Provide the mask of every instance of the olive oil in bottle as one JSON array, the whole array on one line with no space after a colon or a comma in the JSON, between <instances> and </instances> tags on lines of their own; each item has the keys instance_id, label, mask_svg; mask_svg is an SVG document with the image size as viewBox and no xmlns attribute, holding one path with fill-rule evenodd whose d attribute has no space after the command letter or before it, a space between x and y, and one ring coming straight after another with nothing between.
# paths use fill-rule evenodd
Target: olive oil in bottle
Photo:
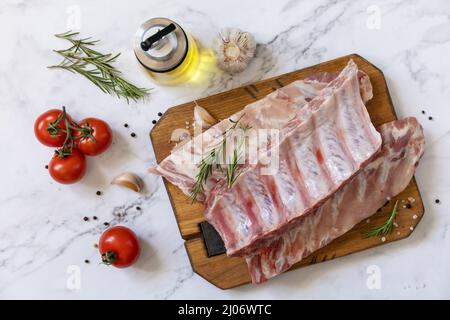
<instances>
[{"instance_id":1,"label":"olive oil in bottle","mask_svg":"<svg viewBox=\"0 0 450 320\"><path fill-rule=\"evenodd\" d=\"M196 43L192 36L188 34L175 22L166 18L153 18L143 23L140 27L136 34L134 48L135 55L140 63L148 72L151 77L158 83L166 85L177 85L189 81L197 69L199 57L198 48Z\"/></svg>"}]
</instances>

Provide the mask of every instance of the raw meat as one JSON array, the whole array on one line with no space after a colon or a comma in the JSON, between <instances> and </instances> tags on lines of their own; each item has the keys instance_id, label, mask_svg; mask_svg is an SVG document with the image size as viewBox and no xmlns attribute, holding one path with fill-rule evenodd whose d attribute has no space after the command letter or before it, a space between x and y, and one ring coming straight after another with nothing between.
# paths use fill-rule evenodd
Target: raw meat
<instances>
[{"instance_id":1,"label":"raw meat","mask_svg":"<svg viewBox=\"0 0 450 320\"><path fill-rule=\"evenodd\" d=\"M289 230L275 239L265 248L261 249L259 253L250 256L246 258L253 283L260 283L283 272L302 259L348 231L355 225L370 216L385 203L386 198L395 196L406 188L424 151L424 138L422 128L415 118L407 118L385 124L378 128L381 134L383 141L382 151L343 188L335 194L313 213L291 226Z\"/></svg>"},{"instance_id":2,"label":"raw meat","mask_svg":"<svg viewBox=\"0 0 450 320\"><path fill-rule=\"evenodd\" d=\"M190 195L198 173L198 165L204 153L219 142L223 133L233 124L228 119L238 119L242 116L241 121L249 124L254 128L279 129L283 127L294 117L295 113L315 97L332 80L337 77L337 73L317 73L303 80L299 80L275 91L264 98L246 106L243 110L220 122L203 133L197 136L181 147L175 150L157 166L149 169L151 173L163 176L170 182L180 188L186 195ZM358 74L361 96L365 103L372 98L372 88L368 75L359 70ZM198 195L197 201L203 202L205 196L218 180L223 179L223 175L213 175L205 185L205 192Z\"/></svg>"},{"instance_id":3,"label":"raw meat","mask_svg":"<svg viewBox=\"0 0 450 320\"><path fill-rule=\"evenodd\" d=\"M249 166L244 170L229 190L223 181L219 181L209 194L205 217L216 229L223 240L229 256L246 256L264 246L271 238L283 233L290 224L312 212L340 188L371 159L381 146L381 136L372 125L360 93L361 88L356 64L350 60L347 67L312 100L297 112L296 117L281 129L279 146L271 145L270 153L278 146L279 160L279 169L274 175L260 175L263 165Z\"/></svg>"},{"instance_id":4,"label":"raw meat","mask_svg":"<svg viewBox=\"0 0 450 320\"><path fill-rule=\"evenodd\" d=\"M264 98L246 106L243 110L220 122L194 138L183 146L173 152L157 166L148 170L152 173L160 175L164 177L170 182L180 188L186 195L190 195L193 186L194 186L198 172L198 165L206 151L220 142L223 133L234 124L228 120L231 119L238 120L240 117L242 122L250 123L253 128L282 128L288 121L294 117L296 111L317 95L317 93L325 87L328 83L315 80L299 80L275 91ZM216 182L214 175L204 187L207 192ZM205 198L204 194L200 193L197 200L202 202ZM222 175L216 179L221 179Z\"/></svg>"}]
</instances>

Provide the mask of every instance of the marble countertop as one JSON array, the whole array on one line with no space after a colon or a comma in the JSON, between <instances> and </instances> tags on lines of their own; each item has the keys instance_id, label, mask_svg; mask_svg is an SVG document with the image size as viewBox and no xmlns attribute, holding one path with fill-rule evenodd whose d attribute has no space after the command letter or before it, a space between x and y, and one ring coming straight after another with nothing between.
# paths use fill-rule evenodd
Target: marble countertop
<instances>
[{"instance_id":1,"label":"marble countertop","mask_svg":"<svg viewBox=\"0 0 450 320\"><path fill-rule=\"evenodd\" d=\"M25 298L90 299L97 298L164 299L211 298L266 299L363 298L450 298L450 230L450 216L446 207L450 200L450 87L450 3L446 1L378 1L294 1L205 1L138 0L125 4L119 1L57 0L2 0L0 4L0 134L2 178L0 184L0 299ZM216 288L192 271L161 178L146 174L146 169L155 161L148 134L156 115L171 106L341 56L357 52L384 71L398 117L416 116L423 125L426 136L426 150L416 175L426 209L424 218L411 236L407 239L282 275L260 286L249 285L226 291ZM139 67L131 49L134 32L143 21L156 16L168 17L178 22L207 48L222 27L238 27L254 34L258 43L256 58L244 73L234 76L211 71L202 83L195 86L161 87L152 83ZM46 109L63 105L77 119L93 115L107 120L114 129L114 145L97 159L88 159L88 175L77 185L65 186L53 182L45 168L53 152L36 142L32 129L35 118ZM139 85L155 88L146 102L131 103L103 94L86 80L76 75L45 67L60 61L51 49L65 47L64 43L51 36L69 29L79 29L83 35L101 39L101 50L108 52L123 52L117 64L127 78ZM143 246L142 256L134 267L122 270L98 264L98 251L94 246L104 228L103 222L127 225L137 232ZM110 185L111 178L124 170L136 172L144 177L147 188L141 195ZM373 269L379 277L379 286L375 288L370 284ZM98 220L83 221L83 217L96 215Z\"/></svg>"}]
</instances>

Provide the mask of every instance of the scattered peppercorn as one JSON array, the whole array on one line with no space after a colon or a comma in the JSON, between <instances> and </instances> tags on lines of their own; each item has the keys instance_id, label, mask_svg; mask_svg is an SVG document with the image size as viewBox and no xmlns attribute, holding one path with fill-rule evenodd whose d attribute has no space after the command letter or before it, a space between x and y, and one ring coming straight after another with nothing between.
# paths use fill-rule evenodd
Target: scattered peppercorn
<instances>
[{"instance_id":1,"label":"scattered peppercorn","mask_svg":"<svg viewBox=\"0 0 450 320\"><path fill-rule=\"evenodd\" d=\"M430 116L427 118L430 120L434 119Z\"/></svg>"},{"instance_id":2,"label":"scattered peppercorn","mask_svg":"<svg viewBox=\"0 0 450 320\"><path fill-rule=\"evenodd\" d=\"M84 262L87 264L91 263L90 262L87 258Z\"/></svg>"},{"instance_id":3,"label":"scattered peppercorn","mask_svg":"<svg viewBox=\"0 0 450 320\"><path fill-rule=\"evenodd\" d=\"M96 220L99 218L97 216L93 216L93 219Z\"/></svg>"},{"instance_id":4,"label":"scattered peppercorn","mask_svg":"<svg viewBox=\"0 0 450 320\"><path fill-rule=\"evenodd\" d=\"M105 227L106 226L109 226L109 223L108 222L104 222Z\"/></svg>"},{"instance_id":5,"label":"scattered peppercorn","mask_svg":"<svg viewBox=\"0 0 450 320\"><path fill-rule=\"evenodd\" d=\"M102 193L99 189L97 192L96 190L96 195L98 196L102 195Z\"/></svg>"},{"instance_id":6,"label":"scattered peppercorn","mask_svg":"<svg viewBox=\"0 0 450 320\"><path fill-rule=\"evenodd\" d=\"M162 115L161 111L160 113L159 111L157 115L161 117Z\"/></svg>"},{"instance_id":7,"label":"scattered peppercorn","mask_svg":"<svg viewBox=\"0 0 450 320\"><path fill-rule=\"evenodd\" d=\"M88 221L89 219L89 218L85 216L83 219L84 221Z\"/></svg>"},{"instance_id":8,"label":"scattered peppercorn","mask_svg":"<svg viewBox=\"0 0 450 320\"><path fill-rule=\"evenodd\" d=\"M138 206L137 205L136 210L140 211L142 209Z\"/></svg>"},{"instance_id":9,"label":"scattered peppercorn","mask_svg":"<svg viewBox=\"0 0 450 320\"><path fill-rule=\"evenodd\" d=\"M130 135L132 136L130 137L134 137L132 138L136 137L136 135L133 131Z\"/></svg>"},{"instance_id":10,"label":"scattered peppercorn","mask_svg":"<svg viewBox=\"0 0 450 320\"><path fill-rule=\"evenodd\" d=\"M128 128L129 126L126 122L124 125L125 128Z\"/></svg>"},{"instance_id":11,"label":"scattered peppercorn","mask_svg":"<svg viewBox=\"0 0 450 320\"><path fill-rule=\"evenodd\" d=\"M48 165L45 165L45 169L48 169Z\"/></svg>"},{"instance_id":12,"label":"scattered peppercorn","mask_svg":"<svg viewBox=\"0 0 450 320\"><path fill-rule=\"evenodd\" d=\"M156 124L157 121L156 120L152 120L152 123L155 124Z\"/></svg>"},{"instance_id":13,"label":"scattered peppercorn","mask_svg":"<svg viewBox=\"0 0 450 320\"><path fill-rule=\"evenodd\" d=\"M435 203L439 204L441 202L439 201L441 200L437 199L436 198Z\"/></svg>"},{"instance_id":14,"label":"scattered peppercorn","mask_svg":"<svg viewBox=\"0 0 450 320\"><path fill-rule=\"evenodd\" d=\"M422 114L425 114L425 112L426 111L422 110Z\"/></svg>"},{"instance_id":15,"label":"scattered peppercorn","mask_svg":"<svg viewBox=\"0 0 450 320\"><path fill-rule=\"evenodd\" d=\"M94 247L97 248L98 248L98 244L94 244Z\"/></svg>"},{"instance_id":16,"label":"scattered peppercorn","mask_svg":"<svg viewBox=\"0 0 450 320\"><path fill-rule=\"evenodd\" d=\"M406 206L406 208L411 209L412 207L410 203L407 203Z\"/></svg>"}]
</instances>

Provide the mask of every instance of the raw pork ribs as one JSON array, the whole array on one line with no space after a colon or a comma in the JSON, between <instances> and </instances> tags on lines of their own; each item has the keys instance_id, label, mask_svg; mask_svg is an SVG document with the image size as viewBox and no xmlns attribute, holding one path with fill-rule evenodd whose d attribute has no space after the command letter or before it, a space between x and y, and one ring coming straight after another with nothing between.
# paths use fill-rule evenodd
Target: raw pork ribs
<instances>
[{"instance_id":1,"label":"raw pork ribs","mask_svg":"<svg viewBox=\"0 0 450 320\"><path fill-rule=\"evenodd\" d=\"M257 253L246 258L250 274L254 283L262 282L285 271L311 253L323 247L333 240L353 228L356 224L374 214L385 202L386 198L393 197L405 189L413 176L416 167L424 151L424 137L422 128L415 118L411 117L382 125L378 129L382 135L383 145L377 156L341 189L311 214L298 222L289 226L289 230L274 239Z\"/></svg>"},{"instance_id":2,"label":"raw pork ribs","mask_svg":"<svg viewBox=\"0 0 450 320\"><path fill-rule=\"evenodd\" d=\"M205 217L216 228L223 240L229 256L243 256L251 254L263 247L273 238L285 232L290 224L294 223L310 214L353 177L375 154L381 146L381 137L372 124L361 96L358 68L354 62L350 61L345 69L314 98L298 111L296 115L282 130L279 146L279 169L274 175L261 175L261 165L251 166L243 171L230 189L223 183L219 182L210 193L207 202Z\"/></svg>"}]
</instances>

